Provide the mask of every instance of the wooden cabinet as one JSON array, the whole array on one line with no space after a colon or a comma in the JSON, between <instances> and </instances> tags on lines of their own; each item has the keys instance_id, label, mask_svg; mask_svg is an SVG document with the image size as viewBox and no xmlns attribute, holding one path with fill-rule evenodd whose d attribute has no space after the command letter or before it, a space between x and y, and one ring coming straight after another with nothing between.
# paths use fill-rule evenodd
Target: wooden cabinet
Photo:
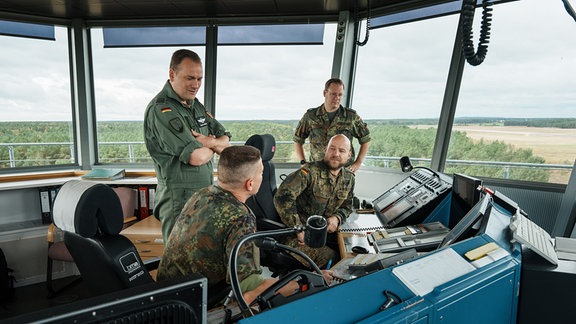
<instances>
[{"instance_id":1,"label":"wooden cabinet","mask_svg":"<svg viewBox=\"0 0 576 324\"><path fill-rule=\"evenodd\" d=\"M123 230L121 234L130 239L135 246L143 260L144 260L156 257L161 257L163 254L164 246L163 242L160 222L153 216L150 216Z\"/></svg>"}]
</instances>

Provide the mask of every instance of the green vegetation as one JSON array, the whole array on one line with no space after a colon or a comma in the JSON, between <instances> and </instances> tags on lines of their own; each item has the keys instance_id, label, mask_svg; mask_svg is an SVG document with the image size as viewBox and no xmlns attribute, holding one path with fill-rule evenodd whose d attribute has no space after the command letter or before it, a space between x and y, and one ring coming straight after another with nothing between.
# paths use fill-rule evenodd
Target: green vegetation
<instances>
[{"instance_id":1,"label":"green vegetation","mask_svg":"<svg viewBox=\"0 0 576 324\"><path fill-rule=\"evenodd\" d=\"M64 164L70 164L73 151L72 123L62 122L0 122L0 168L10 168L11 159L18 167ZM437 120L431 119L410 120L371 120L367 121L371 130L372 141L368 155L382 158L368 159L364 162L370 166L398 168L396 157L407 156L414 160L421 158L428 159L432 156ZM131 163L150 162L149 156L143 143L142 121L116 121L98 123L99 154L101 163ZM506 143L498 141L489 143L475 142L466 137L466 133L456 131L452 134L448 160L469 161L498 161L528 163L546 163L542 157L534 156L530 149L516 149ZM268 133L273 135L278 143L286 141L286 145L277 145L275 160L279 162L294 161L292 141L293 131L298 121L274 121L224 121L224 125L233 135L232 141L243 143L250 135ZM461 163L457 164L448 163L445 172L450 173L456 172L486 177L518 179L530 181L548 181L550 171L540 169L515 167L508 170L506 166L491 166ZM576 119L528 119L476 118L461 118L456 120L454 124L517 125L536 127L576 127ZM410 129L409 125L430 125L429 128ZM23 143L43 143L39 145L19 145Z\"/></svg>"}]
</instances>

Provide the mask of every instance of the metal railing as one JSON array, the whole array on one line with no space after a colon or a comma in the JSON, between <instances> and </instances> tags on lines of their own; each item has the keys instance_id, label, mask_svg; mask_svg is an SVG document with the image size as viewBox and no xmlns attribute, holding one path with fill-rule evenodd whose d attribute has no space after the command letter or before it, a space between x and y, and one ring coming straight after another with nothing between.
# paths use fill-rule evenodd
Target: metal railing
<instances>
[{"instance_id":1,"label":"metal railing","mask_svg":"<svg viewBox=\"0 0 576 324\"><path fill-rule=\"evenodd\" d=\"M32 147L39 146L37 147L56 146L65 146L69 147L70 157L65 161L68 163L74 163L74 146L72 142L48 142L46 143L0 143L0 148L7 148L8 152L8 161L11 168L15 168L18 161L19 162L26 162L47 161L51 161L55 162L60 161L64 161L64 159L16 159L15 147ZM4 163L7 161L0 159L0 163ZM49 162L45 164L50 164Z\"/></svg>"},{"instance_id":2,"label":"metal railing","mask_svg":"<svg viewBox=\"0 0 576 324\"><path fill-rule=\"evenodd\" d=\"M18 163L33 162L38 166L65 163L74 163L74 146L72 142L50 142L46 143L0 143L0 156L2 156L1 149L7 149L8 153L8 160L0 159L0 164L8 163L11 168L17 167ZM573 166L568 164L555 164L508 162L486 161L460 160L446 160L446 164L451 166L466 165L495 167L499 167L503 169L503 178L507 180L511 169L520 168L530 168L542 170L571 170ZM54 146L66 146L70 153L69 157L59 159L55 158L19 159L16 157L17 147L52 147ZM99 142L99 147L108 146L127 146L128 150L127 157L116 157L112 158L100 157L99 161L105 163L110 162L137 163L137 160L150 160L147 152L142 156L137 156L135 146L144 146L144 141L126 141L124 142ZM368 165L384 167L384 168L397 167L398 162L400 157L386 156L369 156L365 157L364 164ZM427 158L410 158L414 164L430 164L431 159ZM277 156L273 160L278 163L290 162L290 157ZM293 141L277 141L276 145L293 145ZM232 141L231 145L241 145L245 142L237 141Z\"/></svg>"}]
</instances>

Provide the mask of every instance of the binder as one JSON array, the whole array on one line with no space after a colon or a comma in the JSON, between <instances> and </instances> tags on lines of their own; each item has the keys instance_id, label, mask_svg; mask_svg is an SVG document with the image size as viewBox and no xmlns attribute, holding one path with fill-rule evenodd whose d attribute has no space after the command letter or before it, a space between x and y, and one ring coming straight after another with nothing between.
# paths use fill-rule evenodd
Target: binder
<instances>
[{"instance_id":1,"label":"binder","mask_svg":"<svg viewBox=\"0 0 576 324\"><path fill-rule=\"evenodd\" d=\"M148 188L146 187L140 187L138 188L139 196L139 216L141 220L146 218L150 215L149 210L149 197Z\"/></svg>"},{"instance_id":2,"label":"binder","mask_svg":"<svg viewBox=\"0 0 576 324\"><path fill-rule=\"evenodd\" d=\"M41 216L42 224L51 224L52 222L50 195L49 190L45 188L41 188L39 193L40 197Z\"/></svg>"},{"instance_id":3,"label":"binder","mask_svg":"<svg viewBox=\"0 0 576 324\"><path fill-rule=\"evenodd\" d=\"M113 168L95 168L90 171L82 176L81 178L85 180L114 180L123 179L125 176L125 169Z\"/></svg>"},{"instance_id":4,"label":"binder","mask_svg":"<svg viewBox=\"0 0 576 324\"><path fill-rule=\"evenodd\" d=\"M53 211L54 201L58 192L60 188L61 187L52 187L49 189L50 203L50 214L51 222L53 222Z\"/></svg>"},{"instance_id":5,"label":"binder","mask_svg":"<svg viewBox=\"0 0 576 324\"><path fill-rule=\"evenodd\" d=\"M339 230L342 233L369 233L373 231L385 229L385 227L382 223L377 215L373 213L361 213L355 212L348 217L347 221L340 225Z\"/></svg>"},{"instance_id":6,"label":"binder","mask_svg":"<svg viewBox=\"0 0 576 324\"><path fill-rule=\"evenodd\" d=\"M154 215L154 209L155 203L154 205L155 195L155 188L151 187L149 189L148 187L148 192L149 200L148 198L149 206L149 215Z\"/></svg>"},{"instance_id":7,"label":"binder","mask_svg":"<svg viewBox=\"0 0 576 324\"><path fill-rule=\"evenodd\" d=\"M139 202L139 192L138 188L131 188L132 191L133 189L133 194L134 198L133 203L133 215L139 218L140 211L138 210L140 209Z\"/></svg>"}]
</instances>

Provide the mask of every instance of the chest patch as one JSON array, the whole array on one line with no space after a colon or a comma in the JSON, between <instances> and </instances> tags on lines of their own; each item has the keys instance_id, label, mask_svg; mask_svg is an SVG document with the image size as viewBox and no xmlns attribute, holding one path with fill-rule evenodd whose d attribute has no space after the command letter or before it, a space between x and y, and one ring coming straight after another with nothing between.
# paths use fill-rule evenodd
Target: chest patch
<instances>
[{"instance_id":1,"label":"chest patch","mask_svg":"<svg viewBox=\"0 0 576 324\"><path fill-rule=\"evenodd\" d=\"M206 118L207 117L204 116L197 118L197 123L199 127L205 127L207 125Z\"/></svg>"}]
</instances>

